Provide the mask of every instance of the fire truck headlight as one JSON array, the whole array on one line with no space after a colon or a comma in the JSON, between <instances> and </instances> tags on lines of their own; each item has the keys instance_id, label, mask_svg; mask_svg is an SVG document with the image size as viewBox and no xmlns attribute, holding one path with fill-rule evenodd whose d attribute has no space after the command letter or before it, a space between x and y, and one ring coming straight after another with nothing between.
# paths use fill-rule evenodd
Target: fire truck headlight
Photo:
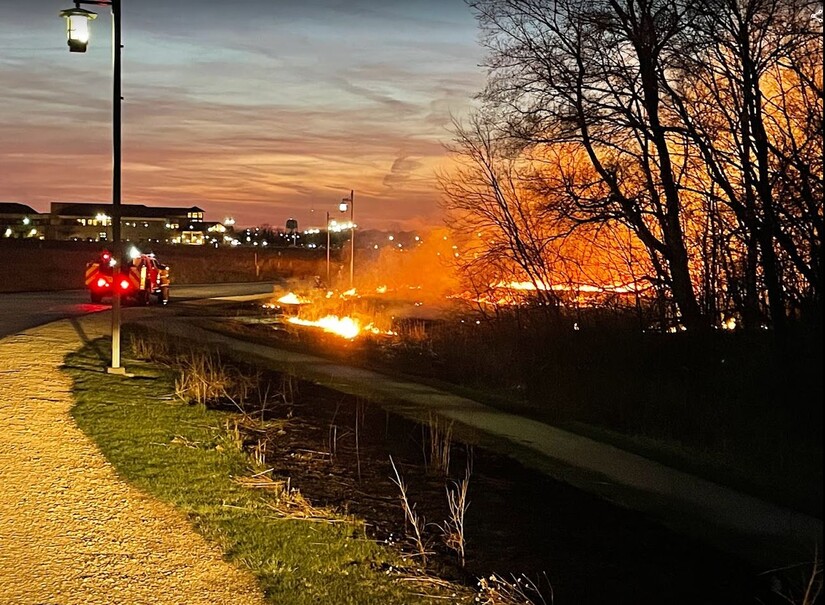
<instances>
[{"instance_id":1,"label":"fire truck headlight","mask_svg":"<svg viewBox=\"0 0 825 605\"><path fill-rule=\"evenodd\" d=\"M122 279L120 283L121 290L123 290L125 291L129 289L129 281L125 279Z\"/></svg>"},{"instance_id":2,"label":"fire truck headlight","mask_svg":"<svg viewBox=\"0 0 825 605\"><path fill-rule=\"evenodd\" d=\"M97 284L98 288L102 288L106 287L107 283L107 281L103 278L102 277L97 280Z\"/></svg>"}]
</instances>

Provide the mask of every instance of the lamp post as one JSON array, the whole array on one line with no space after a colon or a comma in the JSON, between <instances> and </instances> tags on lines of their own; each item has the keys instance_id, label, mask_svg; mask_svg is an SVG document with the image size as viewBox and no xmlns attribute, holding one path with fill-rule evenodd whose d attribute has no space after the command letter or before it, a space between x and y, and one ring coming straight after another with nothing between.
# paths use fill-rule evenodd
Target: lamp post
<instances>
[{"instance_id":1,"label":"lamp post","mask_svg":"<svg viewBox=\"0 0 825 605\"><path fill-rule=\"evenodd\" d=\"M355 252L354 243L354 232L355 228L354 217L354 192L352 189L349 197L343 198L339 206L339 210L346 213L347 207L349 207L350 213L350 218L351 236L350 240L351 246L350 271L350 289L354 288L354 256Z\"/></svg>"},{"instance_id":2,"label":"lamp post","mask_svg":"<svg viewBox=\"0 0 825 605\"><path fill-rule=\"evenodd\" d=\"M820 55L822 72L822 88L825 89L825 7L821 4L813 14L811 18L822 26L821 39L821 57ZM825 126L822 126L821 133L823 139L822 154L823 170L825 170ZM823 119L825 119L825 93L822 96L822 101Z\"/></svg>"},{"instance_id":3,"label":"lamp post","mask_svg":"<svg viewBox=\"0 0 825 605\"><path fill-rule=\"evenodd\" d=\"M60 11L60 16L66 19L69 52L86 52L89 40L89 23L97 17L95 13L81 8L81 5L106 6L111 7L112 24L113 79L112 116L112 252L116 269L122 264L121 238L121 47L121 23L120 0L74 0L75 8ZM120 363L121 325L121 295L118 288L114 288L112 303L112 343L111 364L107 369L107 373L126 374Z\"/></svg>"},{"instance_id":4,"label":"lamp post","mask_svg":"<svg viewBox=\"0 0 825 605\"><path fill-rule=\"evenodd\" d=\"M331 241L330 232L330 215L328 210L326 213L326 286L328 290L330 287L330 245Z\"/></svg>"}]
</instances>

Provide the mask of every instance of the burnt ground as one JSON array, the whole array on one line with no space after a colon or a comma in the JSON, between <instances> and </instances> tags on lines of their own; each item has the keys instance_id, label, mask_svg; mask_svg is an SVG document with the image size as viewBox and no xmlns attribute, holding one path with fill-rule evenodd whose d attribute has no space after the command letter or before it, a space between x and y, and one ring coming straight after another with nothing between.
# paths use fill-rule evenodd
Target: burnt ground
<instances>
[{"instance_id":1,"label":"burnt ground","mask_svg":"<svg viewBox=\"0 0 825 605\"><path fill-rule=\"evenodd\" d=\"M773 602L767 586L773 579L757 573L742 562L674 534L641 515L615 506L533 471L508 458L459 443L452 443L449 476L427 466L431 429L363 401L310 383L300 382L294 405L279 405L270 416L288 419L285 430L267 435L266 463L276 477L285 478L315 505L326 505L366 520L369 536L414 553L389 458L391 456L407 486L409 499L426 522L425 538L431 551L427 565L436 575L470 584L493 573L506 577L523 575L542 586L546 603L591 603L676 604ZM448 516L445 485L463 477L469 456L472 468L466 517L466 567L462 568L455 553L444 546L439 527ZM248 446L256 445L260 434L248 434Z\"/></svg>"}]
</instances>

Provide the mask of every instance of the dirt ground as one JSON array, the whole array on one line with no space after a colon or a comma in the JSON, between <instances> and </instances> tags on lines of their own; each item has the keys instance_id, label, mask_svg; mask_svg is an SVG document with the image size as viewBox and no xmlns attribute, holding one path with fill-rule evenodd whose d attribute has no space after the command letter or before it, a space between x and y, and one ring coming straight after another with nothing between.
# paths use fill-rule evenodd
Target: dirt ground
<instances>
[{"instance_id":1,"label":"dirt ground","mask_svg":"<svg viewBox=\"0 0 825 605\"><path fill-rule=\"evenodd\" d=\"M59 322L0 340L0 487L0 604L228 604L263 604L263 599L253 577L222 560L222 552L195 533L181 513L147 496L121 480L93 443L76 427L69 414L71 404L70 381L58 369L66 353L80 346L81 340L105 333L108 315L85 318L81 323Z\"/></svg>"}]
</instances>

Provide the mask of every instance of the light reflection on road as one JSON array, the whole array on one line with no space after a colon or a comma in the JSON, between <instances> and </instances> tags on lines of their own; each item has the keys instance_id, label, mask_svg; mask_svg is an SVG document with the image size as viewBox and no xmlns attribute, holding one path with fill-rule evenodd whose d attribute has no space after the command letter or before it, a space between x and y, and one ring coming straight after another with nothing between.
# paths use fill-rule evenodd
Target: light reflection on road
<instances>
[{"instance_id":1,"label":"light reflection on road","mask_svg":"<svg viewBox=\"0 0 825 605\"><path fill-rule=\"evenodd\" d=\"M7 336L40 325L61 319L81 316L110 310L110 303L98 304L89 302L89 296L87 290L70 290L72 291L11 293L0 294L0 337ZM180 286L173 289L171 300L172 304L179 300L272 293L273 289L273 282L259 282L261 283L219 284Z\"/></svg>"}]
</instances>

